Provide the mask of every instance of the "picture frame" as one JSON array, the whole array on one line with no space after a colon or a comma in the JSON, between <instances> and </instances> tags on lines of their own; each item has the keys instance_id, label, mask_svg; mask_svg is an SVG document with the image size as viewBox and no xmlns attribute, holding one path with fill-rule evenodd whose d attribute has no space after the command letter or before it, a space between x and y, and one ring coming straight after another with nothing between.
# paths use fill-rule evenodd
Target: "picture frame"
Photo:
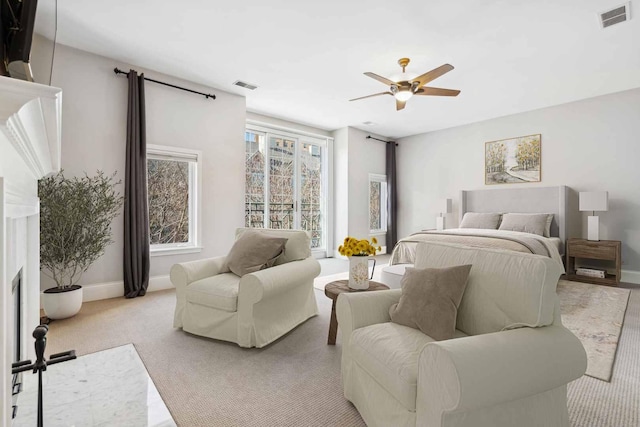
<instances>
[{"instance_id":1,"label":"picture frame","mask_svg":"<svg viewBox=\"0 0 640 427\"><path fill-rule=\"evenodd\" d=\"M485 185L491 185L541 182L541 134L528 135L493 141L485 142Z\"/></svg>"}]
</instances>

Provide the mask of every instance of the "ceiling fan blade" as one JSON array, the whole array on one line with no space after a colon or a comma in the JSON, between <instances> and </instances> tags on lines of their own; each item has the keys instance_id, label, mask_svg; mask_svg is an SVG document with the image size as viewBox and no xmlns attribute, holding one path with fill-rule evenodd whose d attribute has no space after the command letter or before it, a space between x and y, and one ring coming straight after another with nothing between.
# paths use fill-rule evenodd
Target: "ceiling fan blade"
<instances>
[{"instance_id":1,"label":"ceiling fan blade","mask_svg":"<svg viewBox=\"0 0 640 427\"><path fill-rule=\"evenodd\" d=\"M396 99L396 105L397 111L404 109L406 104L406 101L401 101Z\"/></svg>"},{"instance_id":2,"label":"ceiling fan blade","mask_svg":"<svg viewBox=\"0 0 640 427\"><path fill-rule=\"evenodd\" d=\"M376 80L389 86L394 85L397 83L395 82L371 72L365 72L364 74Z\"/></svg>"},{"instance_id":3,"label":"ceiling fan blade","mask_svg":"<svg viewBox=\"0 0 640 427\"><path fill-rule=\"evenodd\" d=\"M460 92L460 90L445 89L441 88L429 87L423 87L418 90L414 95L431 96L457 96Z\"/></svg>"},{"instance_id":4,"label":"ceiling fan blade","mask_svg":"<svg viewBox=\"0 0 640 427\"><path fill-rule=\"evenodd\" d=\"M383 95L393 95L391 92L387 91L388 92L383 92L370 95L357 98L349 100L350 101L354 101L369 98L378 96Z\"/></svg>"},{"instance_id":5,"label":"ceiling fan blade","mask_svg":"<svg viewBox=\"0 0 640 427\"><path fill-rule=\"evenodd\" d=\"M453 65L445 64L432 70L424 74L413 79L411 82L419 82L418 89L433 80L454 69Z\"/></svg>"}]
</instances>

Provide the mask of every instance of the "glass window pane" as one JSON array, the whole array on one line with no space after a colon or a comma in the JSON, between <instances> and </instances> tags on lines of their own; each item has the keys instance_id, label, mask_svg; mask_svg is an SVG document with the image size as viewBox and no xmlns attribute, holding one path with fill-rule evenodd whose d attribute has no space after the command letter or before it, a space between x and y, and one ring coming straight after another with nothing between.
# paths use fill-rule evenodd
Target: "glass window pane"
<instances>
[{"instance_id":1,"label":"glass window pane","mask_svg":"<svg viewBox=\"0 0 640 427\"><path fill-rule=\"evenodd\" d=\"M381 182L377 181L370 181L370 187L369 191L370 201L370 212L369 216L370 224L369 226L370 230L381 230L381 209L382 205Z\"/></svg>"},{"instance_id":2,"label":"glass window pane","mask_svg":"<svg viewBox=\"0 0 640 427\"><path fill-rule=\"evenodd\" d=\"M246 171L245 190L245 227L264 228L265 205L264 194L265 169L264 136L253 132L245 132L246 160L245 167Z\"/></svg>"},{"instance_id":3,"label":"glass window pane","mask_svg":"<svg viewBox=\"0 0 640 427\"><path fill-rule=\"evenodd\" d=\"M164 244L186 243L190 242L189 229L189 162L183 161L148 159L147 163L148 173L148 192L150 239L151 245Z\"/></svg>"},{"instance_id":4,"label":"glass window pane","mask_svg":"<svg viewBox=\"0 0 640 427\"><path fill-rule=\"evenodd\" d=\"M294 188L295 142L286 138L276 137L269 137L269 159L270 164L269 189L269 228L280 229L294 229Z\"/></svg>"},{"instance_id":5,"label":"glass window pane","mask_svg":"<svg viewBox=\"0 0 640 427\"><path fill-rule=\"evenodd\" d=\"M311 248L317 248L325 246L322 240L322 223L323 219L321 209L322 162L321 147L308 143L302 143L300 156L301 164L301 175L300 179L301 191L301 229L311 232Z\"/></svg>"}]
</instances>

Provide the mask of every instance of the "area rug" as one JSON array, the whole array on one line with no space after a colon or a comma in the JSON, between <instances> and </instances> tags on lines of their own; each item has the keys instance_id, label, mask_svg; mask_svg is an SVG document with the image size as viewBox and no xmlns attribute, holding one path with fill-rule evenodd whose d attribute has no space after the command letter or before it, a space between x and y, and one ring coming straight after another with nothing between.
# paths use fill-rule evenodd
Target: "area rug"
<instances>
[{"instance_id":1,"label":"area rug","mask_svg":"<svg viewBox=\"0 0 640 427\"><path fill-rule=\"evenodd\" d=\"M588 363L586 375L608 382L611 378L623 322L631 290L562 280L558 284L557 290L560 300L562 320L564 326L570 330L580 339L587 353Z\"/></svg>"}]
</instances>

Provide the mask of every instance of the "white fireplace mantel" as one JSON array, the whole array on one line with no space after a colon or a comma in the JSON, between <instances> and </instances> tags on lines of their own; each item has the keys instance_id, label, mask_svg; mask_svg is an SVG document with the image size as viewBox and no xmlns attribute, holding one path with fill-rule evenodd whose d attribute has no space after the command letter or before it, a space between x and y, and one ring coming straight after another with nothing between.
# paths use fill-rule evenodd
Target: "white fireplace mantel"
<instances>
[{"instance_id":1,"label":"white fireplace mantel","mask_svg":"<svg viewBox=\"0 0 640 427\"><path fill-rule=\"evenodd\" d=\"M37 180L60 169L61 137L62 91L57 88L0 76L0 299L0 414L0 426L11 426L11 364L13 357L13 301L11 291L11 282L18 272L22 271L23 312L22 327L23 358L34 358L31 332L39 322L40 293L39 272L39 201L37 195Z\"/></svg>"}]
</instances>

